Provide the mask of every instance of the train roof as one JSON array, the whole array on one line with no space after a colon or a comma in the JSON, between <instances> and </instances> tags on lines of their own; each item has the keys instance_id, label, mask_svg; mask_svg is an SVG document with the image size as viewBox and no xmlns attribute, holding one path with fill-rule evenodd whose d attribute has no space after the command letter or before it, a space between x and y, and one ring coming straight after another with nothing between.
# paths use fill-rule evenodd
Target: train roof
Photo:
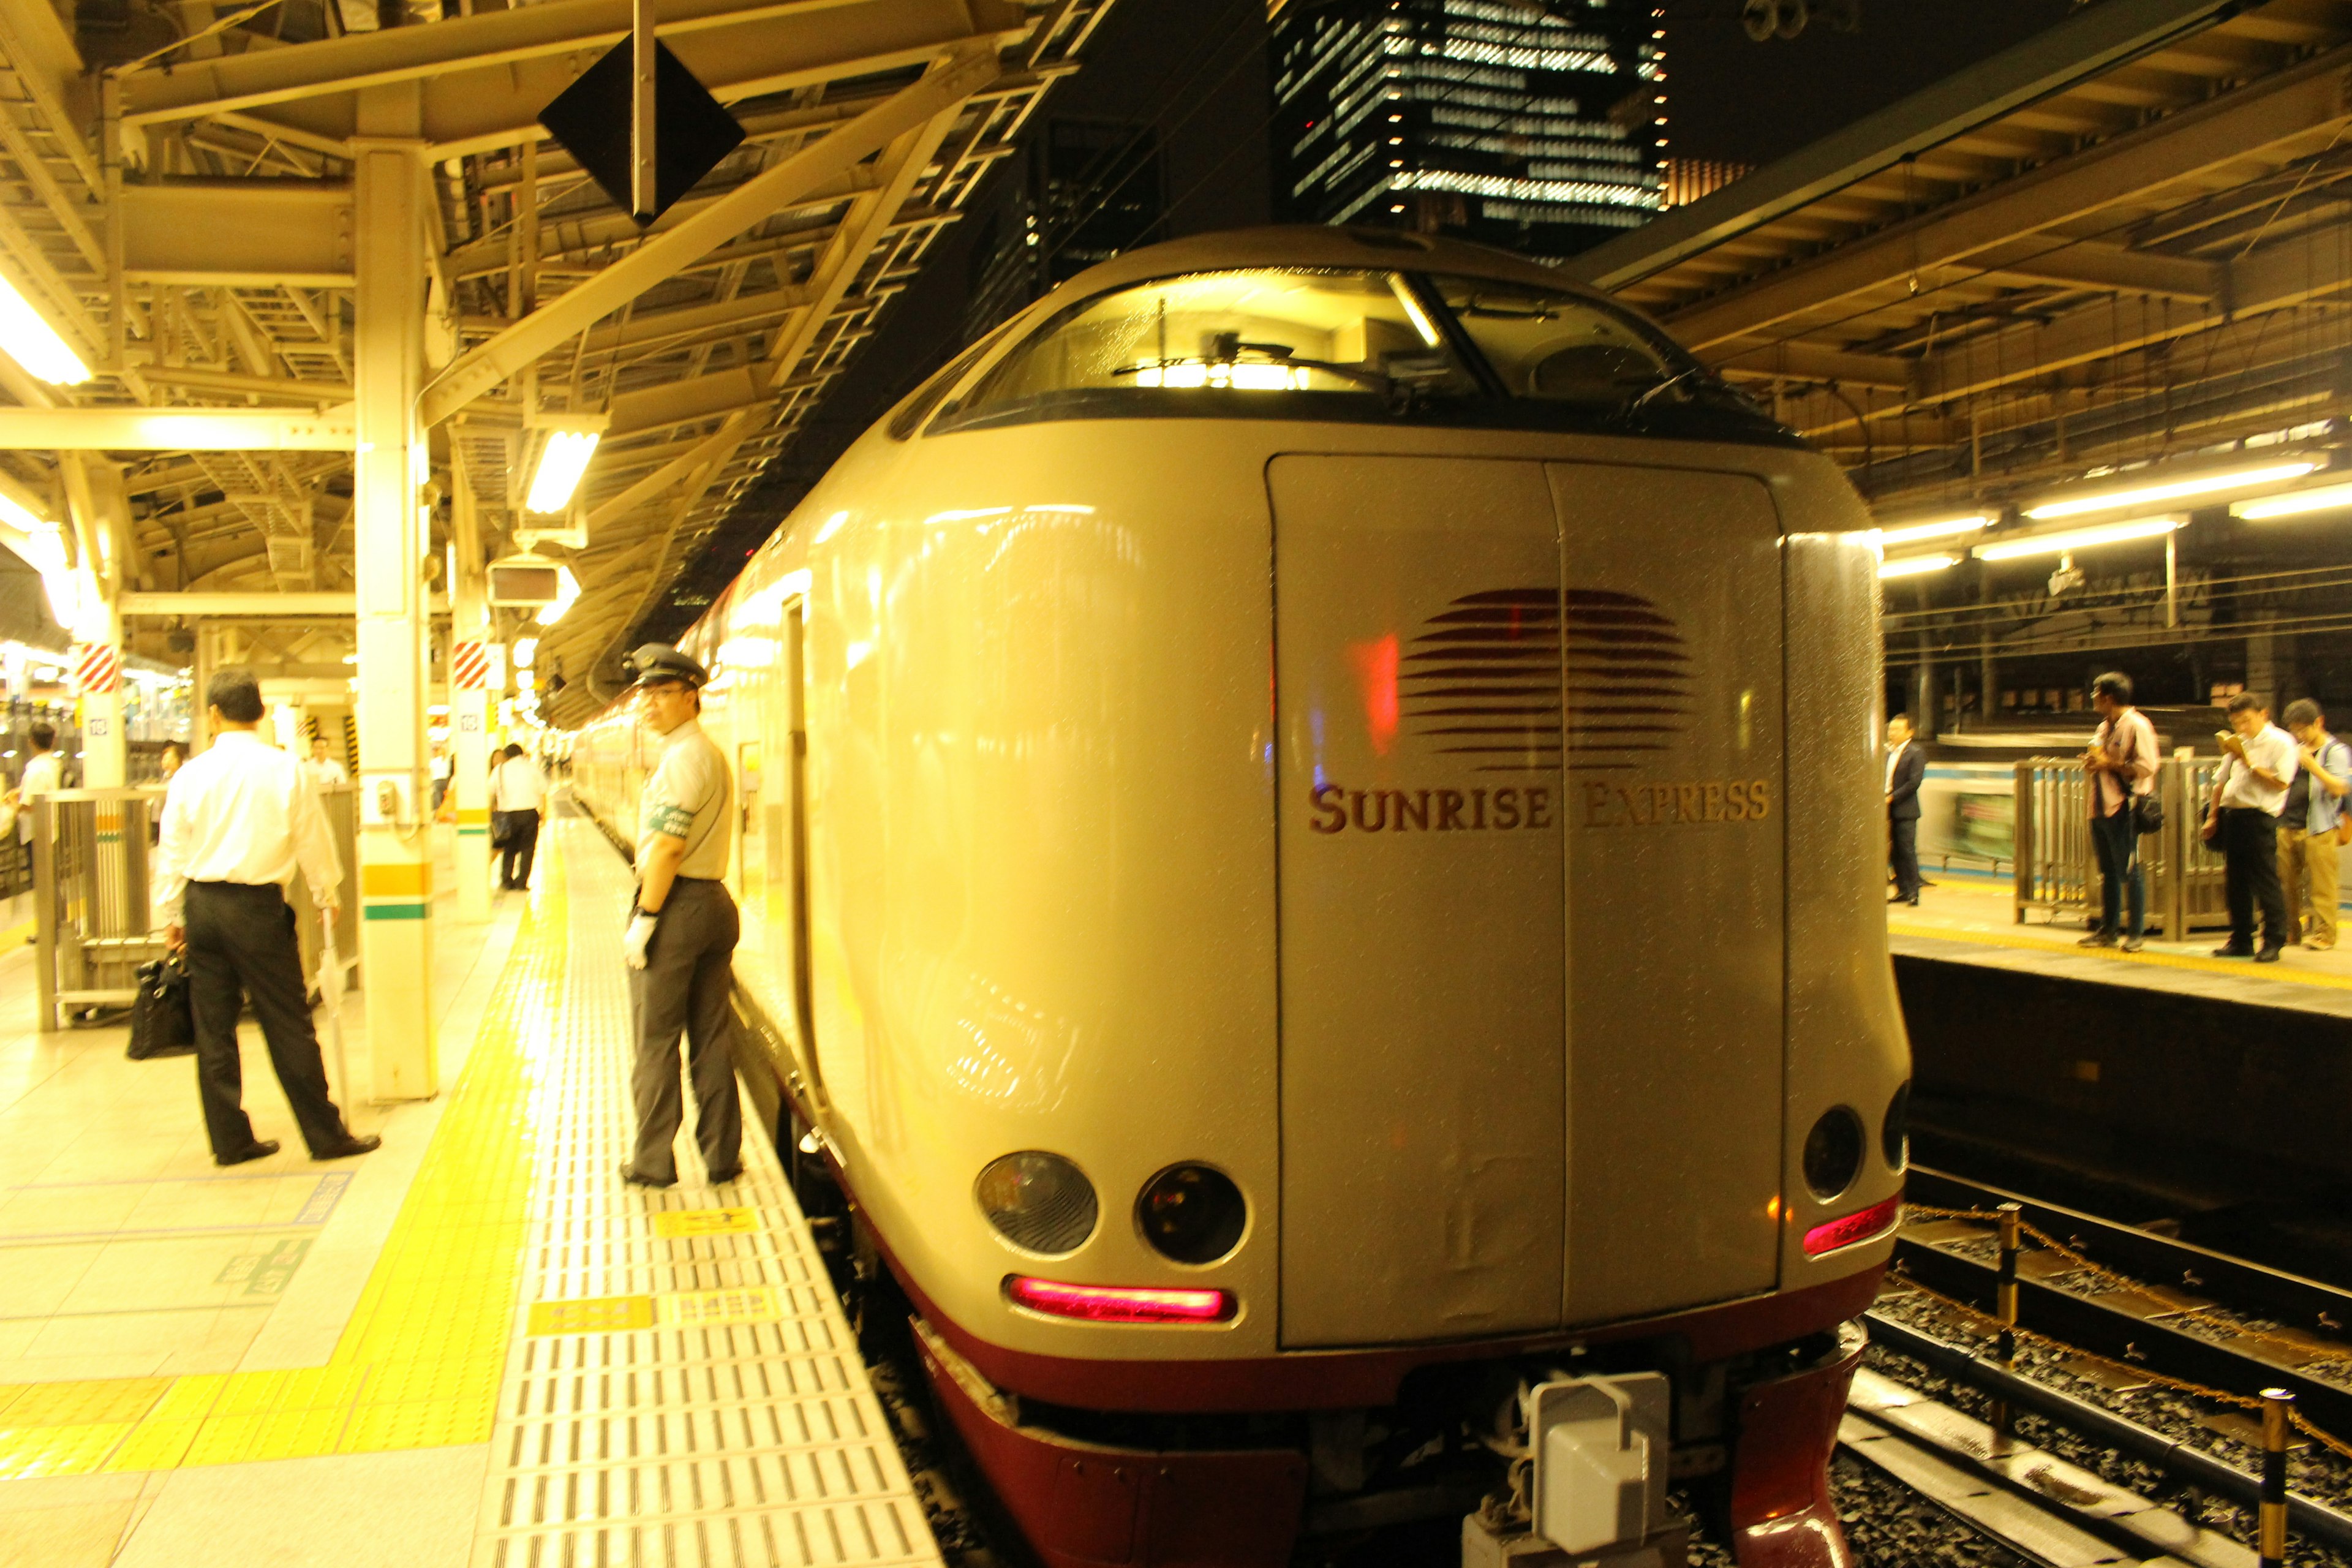
<instances>
[{"instance_id":1,"label":"train roof","mask_svg":"<svg viewBox=\"0 0 2352 1568\"><path fill-rule=\"evenodd\" d=\"M1059 302L1126 285L1182 273L1265 267L1376 268L1450 273L1528 284L1601 300L1606 296L1559 270L1510 252L1458 239L1384 228L1303 225L1265 226L1191 237L1128 251L1073 277L1046 297Z\"/></svg>"}]
</instances>

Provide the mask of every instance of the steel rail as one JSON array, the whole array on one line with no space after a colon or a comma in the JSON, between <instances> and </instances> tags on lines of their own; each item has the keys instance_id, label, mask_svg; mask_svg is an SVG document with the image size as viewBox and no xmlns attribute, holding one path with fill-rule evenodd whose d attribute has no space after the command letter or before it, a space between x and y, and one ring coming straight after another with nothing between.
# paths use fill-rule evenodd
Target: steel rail
<instances>
[{"instance_id":1,"label":"steel rail","mask_svg":"<svg viewBox=\"0 0 2352 1568\"><path fill-rule=\"evenodd\" d=\"M1990 1209L2004 1202L2020 1204L2026 1221L2057 1237L2096 1263L2170 1289L2187 1289L2215 1296L2218 1304L2237 1310L2256 1310L2305 1330L2347 1335L2347 1349L2352 1349L2352 1290L2284 1270L2273 1268L2140 1227L2108 1219L1914 1163L1909 1172L1908 1196L1915 1203L1941 1207Z\"/></svg>"},{"instance_id":2,"label":"steel rail","mask_svg":"<svg viewBox=\"0 0 2352 1568\"><path fill-rule=\"evenodd\" d=\"M2186 1484L2196 1486L2253 1510L2261 1501L2261 1479L2179 1439L2000 1365L1969 1348L1932 1337L1873 1310L1865 1315L1872 1343L1922 1363L1931 1370L2038 1415L2082 1436L2101 1442ZM2352 1550L2352 1516L2302 1494L2288 1494L2290 1525L2300 1535L2341 1550Z\"/></svg>"}]
</instances>

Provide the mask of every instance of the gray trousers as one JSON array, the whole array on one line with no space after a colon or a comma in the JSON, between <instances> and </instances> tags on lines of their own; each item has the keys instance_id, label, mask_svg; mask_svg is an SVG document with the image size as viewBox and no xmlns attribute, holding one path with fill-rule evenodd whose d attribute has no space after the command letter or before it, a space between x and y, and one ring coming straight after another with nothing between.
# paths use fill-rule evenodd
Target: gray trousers
<instances>
[{"instance_id":1,"label":"gray trousers","mask_svg":"<svg viewBox=\"0 0 2352 1568\"><path fill-rule=\"evenodd\" d=\"M730 1006L731 956L740 934L737 907L719 881L678 878L665 902L644 970L628 971L636 1049L631 1085L638 1130L631 1164L640 1175L656 1181L676 1177L673 1144L683 1116L677 1051L681 1034L687 1040L687 1063L698 1106L698 1142L707 1169L724 1173L740 1167L741 1119L734 1071L734 1020Z\"/></svg>"}]
</instances>

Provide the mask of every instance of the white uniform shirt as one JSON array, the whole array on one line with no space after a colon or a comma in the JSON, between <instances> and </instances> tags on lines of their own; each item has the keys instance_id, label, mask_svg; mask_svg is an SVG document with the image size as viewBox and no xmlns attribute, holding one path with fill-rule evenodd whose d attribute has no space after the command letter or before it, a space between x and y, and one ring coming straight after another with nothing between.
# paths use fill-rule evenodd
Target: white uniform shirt
<instances>
[{"instance_id":1,"label":"white uniform shirt","mask_svg":"<svg viewBox=\"0 0 2352 1568\"><path fill-rule=\"evenodd\" d=\"M2246 762L2231 755L2223 761L2221 803L2223 807L2249 807L2275 816L2281 811L2298 766L2298 754L2293 739L2285 731L2272 723L2243 742ZM2281 782L2273 787L2255 776L2248 763L2277 777Z\"/></svg>"},{"instance_id":2,"label":"white uniform shirt","mask_svg":"<svg viewBox=\"0 0 2352 1568\"><path fill-rule=\"evenodd\" d=\"M302 765L318 789L348 785L350 781L347 771L341 763L331 757L324 759L306 759Z\"/></svg>"},{"instance_id":3,"label":"white uniform shirt","mask_svg":"<svg viewBox=\"0 0 2352 1568\"><path fill-rule=\"evenodd\" d=\"M492 810L542 812L546 789L544 779L536 764L526 756L509 759L499 766L493 777Z\"/></svg>"},{"instance_id":4,"label":"white uniform shirt","mask_svg":"<svg viewBox=\"0 0 2352 1568\"><path fill-rule=\"evenodd\" d=\"M317 906L335 901L343 874L315 787L304 764L247 731L226 730L175 774L168 789L158 847L155 900L158 915L168 924L183 924L185 887L191 880L285 885L299 868Z\"/></svg>"},{"instance_id":5,"label":"white uniform shirt","mask_svg":"<svg viewBox=\"0 0 2352 1568\"><path fill-rule=\"evenodd\" d=\"M700 730L698 721L690 719L663 737L664 749L655 771L644 789L637 859L643 865L656 834L682 838L688 846L677 875L692 879L717 879L725 877L729 863L731 785L723 756Z\"/></svg>"},{"instance_id":6,"label":"white uniform shirt","mask_svg":"<svg viewBox=\"0 0 2352 1568\"><path fill-rule=\"evenodd\" d=\"M1891 795L1893 783L1897 763L1911 742L1907 740L1900 745L1895 747L1886 753L1883 793Z\"/></svg>"},{"instance_id":7,"label":"white uniform shirt","mask_svg":"<svg viewBox=\"0 0 2352 1568\"><path fill-rule=\"evenodd\" d=\"M26 762L20 783L20 797L28 802L36 795L56 792L62 787L62 756L54 750L37 754Z\"/></svg>"}]
</instances>

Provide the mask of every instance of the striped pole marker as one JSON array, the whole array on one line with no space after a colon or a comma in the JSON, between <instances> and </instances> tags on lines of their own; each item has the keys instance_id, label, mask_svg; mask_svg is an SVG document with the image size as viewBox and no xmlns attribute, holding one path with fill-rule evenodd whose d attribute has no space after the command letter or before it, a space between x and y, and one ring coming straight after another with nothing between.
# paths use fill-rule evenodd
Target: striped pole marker
<instances>
[{"instance_id":1,"label":"striped pole marker","mask_svg":"<svg viewBox=\"0 0 2352 1568\"><path fill-rule=\"evenodd\" d=\"M2293 1426L2294 1394L2282 1388L2262 1390L2263 1464L2258 1516L2258 1546L2260 1568L2284 1568L2287 1542L2287 1461Z\"/></svg>"},{"instance_id":2,"label":"striped pole marker","mask_svg":"<svg viewBox=\"0 0 2352 1568\"><path fill-rule=\"evenodd\" d=\"M83 643L76 645L73 650L74 678L78 692L82 695L106 694L116 690L120 681L119 658L113 646L104 643Z\"/></svg>"},{"instance_id":3,"label":"striped pole marker","mask_svg":"<svg viewBox=\"0 0 2352 1568\"><path fill-rule=\"evenodd\" d=\"M485 643L478 641L461 641L452 644L449 665L450 683L454 689L463 690L481 690L486 689L489 666L488 650Z\"/></svg>"}]
</instances>

